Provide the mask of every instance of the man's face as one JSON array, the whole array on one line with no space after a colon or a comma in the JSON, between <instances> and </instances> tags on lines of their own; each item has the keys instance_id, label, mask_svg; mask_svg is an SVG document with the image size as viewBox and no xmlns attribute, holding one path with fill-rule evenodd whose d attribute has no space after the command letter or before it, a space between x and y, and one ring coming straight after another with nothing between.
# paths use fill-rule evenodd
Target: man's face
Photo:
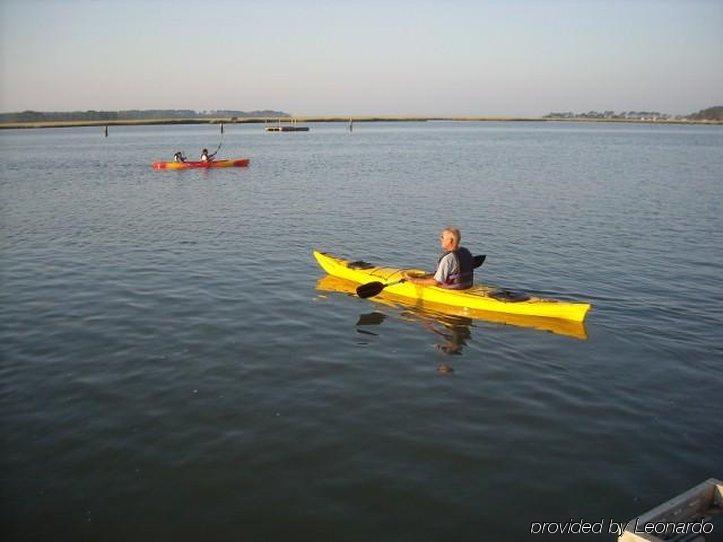
<instances>
[{"instance_id":1,"label":"man's face","mask_svg":"<svg viewBox=\"0 0 723 542\"><path fill-rule=\"evenodd\" d=\"M455 246L454 239L450 232L444 231L440 234L440 243L443 250L448 251L454 250Z\"/></svg>"}]
</instances>

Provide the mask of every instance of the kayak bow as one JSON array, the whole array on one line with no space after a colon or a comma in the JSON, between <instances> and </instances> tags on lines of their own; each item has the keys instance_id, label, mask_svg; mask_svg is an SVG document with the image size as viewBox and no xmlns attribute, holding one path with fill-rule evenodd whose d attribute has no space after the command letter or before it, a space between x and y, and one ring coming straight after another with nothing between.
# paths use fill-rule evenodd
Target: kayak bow
<instances>
[{"instance_id":1,"label":"kayak bow","mask_svg":"<svg viewBox=\"0 0 723 542\"><path fill-rule=\"evenodd\" d=\"M386 291L399 296L471 310L475 310L562 319L578 322L583 322L591 305L586 303L578 303L524 296L500 296L498 288L477 284L466 290L454 290L431 286L422 286L407 281L387 286ZM319 264L328 274L362 284L377 281L385 283L400 280L404 271L422 274L421 270L380 267L367 264L359 265L360 262L351 262L328 253L313 251L314 256Z\"/></svg>"}]
</instances>

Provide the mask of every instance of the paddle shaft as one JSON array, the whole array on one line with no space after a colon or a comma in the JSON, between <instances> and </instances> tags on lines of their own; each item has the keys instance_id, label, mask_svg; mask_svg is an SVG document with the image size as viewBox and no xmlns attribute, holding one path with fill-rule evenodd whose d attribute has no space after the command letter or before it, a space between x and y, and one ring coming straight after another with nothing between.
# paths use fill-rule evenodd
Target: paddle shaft
<instances>
[{"instance_id":1,"label":"paddle shaft","mask_svg":"<svg viewBox=\"0 0 723 542\"><path fill-rule=\"evenodd\" d=\"M402 279L392 282L384 284L384 283L377 281L372 282L359 286L356 290L358 297L363 298L367 298L375 296L382 292L386 287L405 282L407 280L403 278ZM473 268L479 268L486 259L486 255L482 255L473 257Z\"/></svg>"},{"instance_id":2,"label":"paddle shaft","mask_svg":"<svg viewBox=\"0 0 723 542\"><path fill-rule=\"evenodd\" d=\"M218 146L214 152L210 155L209 154L209 158L214 157L220 149L222 145L224 135L223 124L221 124L221 138Z\"/></svg>"}]
</instances>

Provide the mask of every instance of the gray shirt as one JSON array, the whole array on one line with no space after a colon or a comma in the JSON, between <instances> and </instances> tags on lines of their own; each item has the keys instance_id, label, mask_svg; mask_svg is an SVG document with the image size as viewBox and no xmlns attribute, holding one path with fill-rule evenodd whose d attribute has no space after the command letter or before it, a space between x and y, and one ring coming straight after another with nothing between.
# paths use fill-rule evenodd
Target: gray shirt
<instances>
[{"instance_id":1,"label":"gray shirt","mask_svg":"<svg viewBox=\"0 0 723 542\"><path fill-rule=\"evenodd\" d=\"M438 283L446 284L448 276L459 272L458 265L453 253L450 252L443 257L439 263L434 278Z\"/></svg>"}]
</instances>

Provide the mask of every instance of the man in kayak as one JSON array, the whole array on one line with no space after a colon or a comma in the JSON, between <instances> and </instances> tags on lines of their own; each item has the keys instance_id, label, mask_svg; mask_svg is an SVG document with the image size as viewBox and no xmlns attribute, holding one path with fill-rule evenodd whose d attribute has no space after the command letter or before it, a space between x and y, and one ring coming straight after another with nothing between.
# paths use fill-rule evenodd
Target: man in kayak
<instances>
[{"instance_id":1,"label":"man in kayak","mask_svg":"<svg viewBox=\"0 0 723 542\"><path fill-rule=\"evenodd\" d=\"M202 151L200 159L203 162L207 162L212 160L216 153L214 151L214 153L210 155L208 154L208 150L204 148Z\"/></svg>"},{"instance_id":2,"label":"man in kayak","mask_svg":"<svg viewBox=\"0 0 723 542\"><path fill-rule=\"evenodd\" d=\"M174 162L185 162L186 160L186 158L181 151L174 153Z\"/></svg>"},{"instance_id":3,"label":"man in kayak","mask_svg":"<svg viewBox=\"0 0 723 542\"><path fill-rule=\"evenodd\" d=\"M434 275L422 278L411 276L407 273L403 274L406 280L415 284L462 290L470 288L473 284L473 258L469 250L460 246L461 234L458 229L448 227L441 232L440 243L444 253L438 261L437 269Z\"/></svg>"}]
</instances>

